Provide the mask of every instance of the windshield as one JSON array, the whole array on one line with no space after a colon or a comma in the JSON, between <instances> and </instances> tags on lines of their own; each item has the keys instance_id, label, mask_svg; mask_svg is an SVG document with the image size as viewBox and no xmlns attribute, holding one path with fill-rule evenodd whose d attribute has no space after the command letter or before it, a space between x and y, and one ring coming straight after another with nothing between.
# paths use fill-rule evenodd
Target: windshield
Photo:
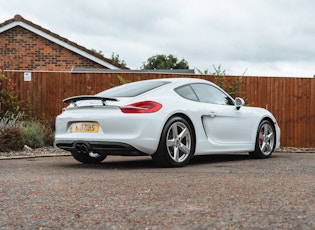
<instances>
[{"instance_id":1,"label":"windshield","mask_svg":"<svg viewBox=\"0 0 315 230\"><path fill-rule=\"evenodd\" d=\"M134 97L161 86L169 83L171 82L165 81L139 81L137 82L129 83L111 88L100 93L96 96L107 97L115 98L118 97Z\"/></svg>"}]
</instances>

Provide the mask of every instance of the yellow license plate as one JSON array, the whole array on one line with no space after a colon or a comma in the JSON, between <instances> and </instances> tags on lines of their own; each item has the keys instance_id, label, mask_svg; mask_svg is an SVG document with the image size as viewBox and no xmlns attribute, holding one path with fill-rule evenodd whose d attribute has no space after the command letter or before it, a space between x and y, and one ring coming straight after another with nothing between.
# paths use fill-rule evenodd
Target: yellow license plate
<instances>
[{"instance_id":1,"label":"yellow license plate","mask_svg":"<svg viewBox=\"0 0 315 230\"><path fill-rule=\"evenodd\" d=\"M71 132L76 132L91 133L95 133L99 132L99 124L91 122L82 122L78 123L73 123L71 127Z\"/></svg>"}]
</instances>

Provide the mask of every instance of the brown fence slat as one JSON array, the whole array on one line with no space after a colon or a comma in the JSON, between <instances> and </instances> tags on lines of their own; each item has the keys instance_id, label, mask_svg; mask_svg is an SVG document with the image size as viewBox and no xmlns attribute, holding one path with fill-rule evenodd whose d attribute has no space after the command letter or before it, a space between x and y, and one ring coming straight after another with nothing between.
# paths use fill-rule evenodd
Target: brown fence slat
<instances>
[{"instance_id":1,"label":"brown fence slat","mask_svg":"<svg viewBox=\"0 0 315 230\"><path fill-rule=\"evenodd\" d=\"M239 96L244 97L249 105L261 107L269 109L276 117L281 128L281 142L282 146L300 147L315 147L315 78L286 78L264 77L242 77L242 86L240 90L242 92ZM211 81L216 82L216 76L200 75L160 74L138 73L97 73L43 72L33 72L31 82L24 81L24 72L9 72L3 71L5 75L13 79L16 83L16 89L19 93L20 99L25 108L27 102L31 103L33 110L33 116L38 116L42 119L49 120L53 120L61 111L64 106L62 100L67 97L83 94L94 94L116 85L120 84L119 80L117 76L120 76L127 80L136 81L155 78L184 77L203 78ZM226 82L232 83L240 77L238 76L226 76Z\"/></svg>"}]
</instances>

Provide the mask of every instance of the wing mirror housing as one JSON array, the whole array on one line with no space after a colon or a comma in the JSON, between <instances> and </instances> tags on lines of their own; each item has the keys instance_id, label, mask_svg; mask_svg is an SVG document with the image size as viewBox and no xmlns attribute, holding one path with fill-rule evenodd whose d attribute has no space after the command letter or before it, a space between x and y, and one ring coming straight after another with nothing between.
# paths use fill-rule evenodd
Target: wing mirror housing
<instances>
[{"instance_id":1,"label":"wing mirror housing","mask_svg":"<svg viewBox=\"0 0 315 230\"><path fill-rule=\"evenodd\" d=\"M235 99L235 105L237 110L238 110L243 106L245 105L245 101L241 98L237 97Z\"/></svg>"}]
</instances>

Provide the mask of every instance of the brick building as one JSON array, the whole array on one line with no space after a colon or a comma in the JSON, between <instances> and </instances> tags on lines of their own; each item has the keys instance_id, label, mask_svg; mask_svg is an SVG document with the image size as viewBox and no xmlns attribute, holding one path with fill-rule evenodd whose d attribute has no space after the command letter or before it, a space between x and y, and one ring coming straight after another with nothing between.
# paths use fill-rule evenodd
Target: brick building
<instances>
[{"instance_id":1,"label":"brick building","mask_svg":"<svg viewBox=\"0 0 315 230\"><path fill-rule=\"evenodd\" d=\"M71 71L77 68L82 69L110 69L117 70L126 69L126 67L120 65L98 54L64 38L25 19L19 15L15 15L15 17L0 24L0 66L5 70L44 71Z\"/></svg>"}]
</instances>

